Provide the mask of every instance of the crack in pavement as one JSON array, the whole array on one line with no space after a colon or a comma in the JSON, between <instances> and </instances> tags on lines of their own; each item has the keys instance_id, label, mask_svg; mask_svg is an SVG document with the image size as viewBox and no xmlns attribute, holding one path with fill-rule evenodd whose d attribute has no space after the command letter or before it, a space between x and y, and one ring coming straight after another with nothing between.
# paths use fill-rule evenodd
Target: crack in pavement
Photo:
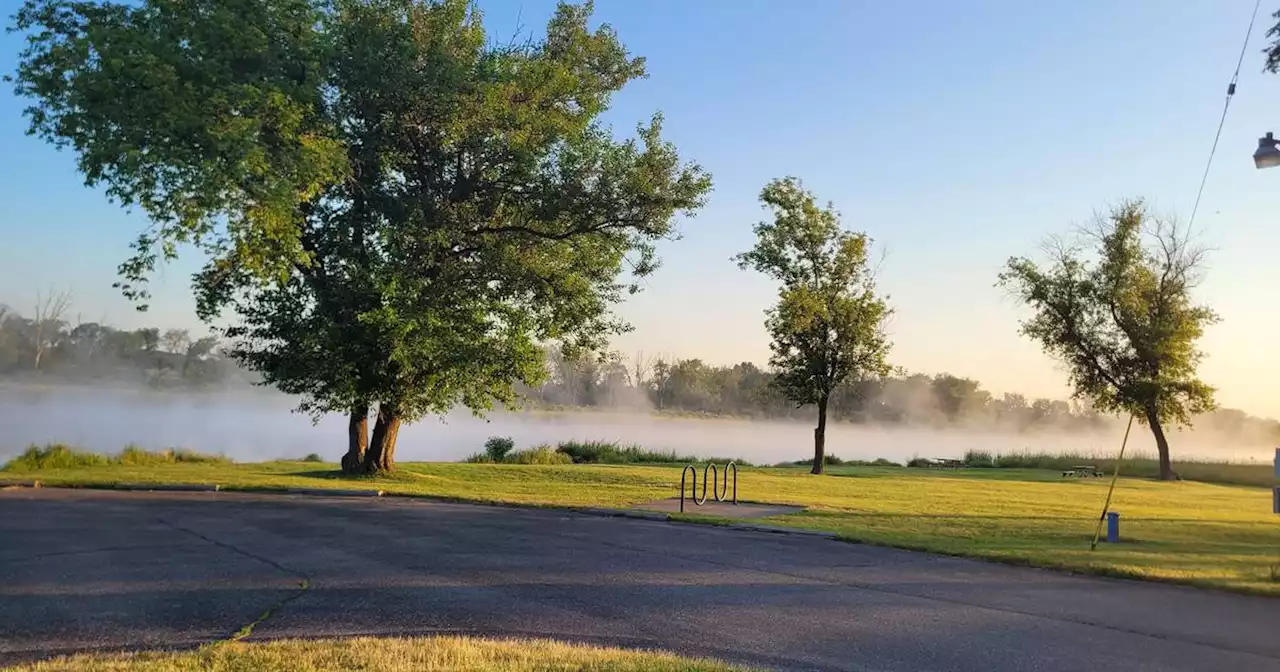
<instances>
[{"instance_id":1,"label":"crack in pavement","mask_svg":"<svg viewBox=\"0 0 1280 672\"><path fill-rule=\"evenodd\" d=\"M213 538L191 529L175 524L163 519L157 519L158 522L177 531L193 536L203 541L266 564L282 572L300 578L299 589L270 605L255 619L245 624L225 638L215 641L214 645L240 641L250 636L256 627L269 619L283 607L305 594L311 587L312 578L307 573L292 569L276 561Z\"/></svg>"}]
</instances>

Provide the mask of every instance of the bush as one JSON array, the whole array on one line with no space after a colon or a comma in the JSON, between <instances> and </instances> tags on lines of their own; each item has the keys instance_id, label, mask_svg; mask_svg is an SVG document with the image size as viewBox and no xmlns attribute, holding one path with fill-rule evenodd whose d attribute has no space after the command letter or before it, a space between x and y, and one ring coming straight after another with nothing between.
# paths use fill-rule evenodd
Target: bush
<instances>
[{"instance_id":1,"label":"bush","mask_svg":"<svg viewBox=\"0 0 1280 672\"><path fill-rule=\"evenodd\" d=\"M153 464L156 460L153 454L137 446L130 444L123 449L114 461L119 464L132 466L139 465Z\"/></svg>"},{"instance_id":2,"label":"bush","mask_svg":"<svg viewBox=\"0 0 1280 672\"><path fill-rule=\"evenodd\" d=\"M303 457L301 461L305 462L320 463L324 462L323 457L316 453L310 453Z\"/></svg>"},{"instance_id":3,"label":"bush","mask_svg":"<svg viewBox=\"0 0 1280 672\"><path fill-rule=\"evenodd\" d=\"M931 462L926 458L917 457L913 457L907 461L906 466L910 468L926 468L931 466Z\"/></svg>"},{"instance_id":4,"label":"bush","mask_svg":"<svg viewBox=\"0 0 1280 672\"><path fill-rule=\"evenodd\" d=\"M965 466L987 468L996 466L994 454L988 451L983 451L967 450L962 461L967 465Z\"/></svg>"},{"instance_id":5,"label":"bush","mask_svg":"<svg viewBox=\"0 0 1280 672\"><path fill-rule=\"evenodd\" d=\"M516 451L507 454L503 460L503 464L545 465L572 464L573 460L569 455L559 452L548 445L544 445L524 450Z\"/></svg>"},{"instance_id":6,"label":"bush","mask_svg":"<svg viewBox=\"0 0 1280 672\"><path fill-rule=\"evenodd\" d=\"M131 444L124 449L116 456L110 459L110 463L131 466L147 466L161 464L184 463L228 463L232 461L224 456L206 454L183 448L170 448L160 451L148 451Z\"/></svg>"},{"instance_id":7,"label":"bush","mask_svg":"<svg viewBox=\"0 0 1280 672\"><path fill-rule=\"evenodd\" d=\"M230 463L230 459L220 455L209 455L186 449L168 449L161 451L147 451L134 445L126 446L118 455L110 456L74 449L62 444L49 444L42 448L32 445L22 454L8 461L0 470L16 472L56 469L67 469L110 465L141 466L178 463L203 463L207 462Z\"/></svg>"},{"instance_id":8,"label":"bush","mask_svg":"<svg viewBox=\"0 0 1280 672\"><path fill-rule=\"evenodd\" d=\"M742 466L752 466L744 460L719 457L700 458L689 455L679 455L673 451L660 451L648 450L637 445L623 446L616 442L594 441L568 441L559 443L557 451L570 457L573 463L585 464L683 464L704 462L735 463Z\"/></svg>"},{"instance_id":9,"label":"bush","mask_svg":"<svg viewBox=\"0 0 1280 672\"><path fill-rule=\"evenodd\" d=\"M512 438L508 437L499 437L495 436L490 438L484 443L485 454L494 462L501 462L514 448L514 442Z\"/></svg>"},{"instance_id":10,"label":"bush","mask_svg":"<svg viewBox=\"0 0 1280 672\"><path fill-rule=\"evenodd\" d=\"M105 465L109 463L108 457L94 453L76 450L62 444L47 444L42 448L32 444L24 452L5 463L2 470L13 472L20 472L50 469L65 469Z\"/></svg>"},{"instance_id":11,"label":"bush","mask_svg":"<svg viewBox=\"0 0 1280 672\"><path fill-rule=\"evenodd\" d=\"M464 459L463 462L470 463L492 464L495 462L487 453L475 453Z\"/></svg>"}]
</instances>

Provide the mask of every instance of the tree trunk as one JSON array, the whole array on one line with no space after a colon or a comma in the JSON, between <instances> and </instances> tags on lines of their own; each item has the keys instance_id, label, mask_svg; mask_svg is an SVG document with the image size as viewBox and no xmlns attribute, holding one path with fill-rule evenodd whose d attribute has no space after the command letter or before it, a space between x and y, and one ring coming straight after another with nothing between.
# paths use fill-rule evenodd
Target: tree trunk
<instances>
[{"instance_id":1,"label":"tree trunk","mask_svg":"<svg viewBox=\"0 0 1280 672\"><path fill-rule=\"evenodd\" d=\"M364 473L364 462L368 445L368 405L366 404L353 409L349 416L348 451L342 458L341 463L343 472L349 474Z\"/></svg>"},{"instance_id":2,"label":"tree trunk","mask_svg":"<svg viewBox=\"0 0 1280 672\"><path fill-rule=\"evenodd\" d=\"M1154 408L1148 408L1146 412L1147 421L1156 441L1159 461L1159 480L1177 480L1177 475L1172 469L1168 442L1157 413Z\"/></svg>"},{"instance_id":3,"label":"tree trunk","mask_svg":"<svg viewBox=\"0 0 1280 672\"><path fill-rule=\"evenodd\" d=\"M818 423L814 430L814 457L811 474L823 474L825 463L825 434L827 415L828 398L824 396L820 398L818 405Z\"/></svg>"},{"instance_id":4,"label":"tree trunk","mask_svg":"<svg viewBox=\"0 0 1280 672\"><path fill-rule=\"evenodd\" d=\"M392 405L380 402L378 414L372 434L372 439L364 460L365 472L371 474L393 471L394 467L394 453L401 421L397 409Z\"/></svg>"}]
</instances>

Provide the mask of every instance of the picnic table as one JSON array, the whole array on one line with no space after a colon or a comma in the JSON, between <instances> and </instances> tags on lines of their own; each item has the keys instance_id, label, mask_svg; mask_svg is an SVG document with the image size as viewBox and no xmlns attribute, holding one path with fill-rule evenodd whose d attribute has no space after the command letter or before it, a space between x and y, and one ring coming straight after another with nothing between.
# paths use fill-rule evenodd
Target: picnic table
<instances>
[{"instance_id":1,"label":"picnic table","mask_svg":"<svg viewBox=\"0 0 1280 672\"><path fill-rule=\"evenodd\" d=\"M1100 477L1104 474L1094 465L1078 465L1070 467L1062 472L1062 477L1077 477L1081 478L1088 477Z\"/></svg>"}]
</instances>

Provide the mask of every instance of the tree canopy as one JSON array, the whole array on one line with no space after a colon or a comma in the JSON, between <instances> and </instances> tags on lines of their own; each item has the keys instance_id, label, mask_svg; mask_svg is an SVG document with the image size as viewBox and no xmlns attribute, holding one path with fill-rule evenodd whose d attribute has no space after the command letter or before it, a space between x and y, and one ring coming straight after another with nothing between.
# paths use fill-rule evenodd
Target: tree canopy
<instances>
[{"instance_id":1,"label":"tree canopy","mask_svg":"<svg viewBox=\"0 0 1280 672\"><path fill-rule=\"evenodd\" d=\"M1152 215L1141 200L1123 202L1082 231L1078 241L1052 240L1045 246L1049 257L1043 266L1025 258L1011 258L999 281L1033 311L1031 317L1022 322L1021 332L1040 344L1047 353L1064 363L1076 395L1090 399L1100 410L1130 413L1151 427L1160 454L1162 478L1173 478L1164 424L1190 424L1193 415L1215 409L1214 389L1197 378L1196 369L1203 355L1196 345L1205 328L1218 320L1215 312L1193 300L1192 291L1200 281L1204 251L1191 245L1186 230Z\"/></svg>"},{"instance_id":2,"label":"tree canopy","mask_svg":"<svg viewBox=\"0 0 1280 672\"><path fill-rule=\"evenodd\" d=\"M558 342L569 350L598 347L626 327L610 309L657 267L653 242L673 235L673 218L700 208L711 178L662 139L660 114L640 126L635 139L619 140L598 120L615 92L645 73L643 59L630 55L610 27L588 28L592 5L560 4L541 38L504 46L488 40L479 11L463 0L183 0L147 0L137 5L59 0L27 0L17 21L31 35L17 76L18 90L37 101L28 111L34 133L76 149L86 178L128 204L140 205L157 224L121 269L125 294L145 299L144 281L159 256L175 255L177 244L196 243L210 258L195 284L200 314L207 319L232 309L233 355L279 389L301 395L303 410L350 414L348 470L390 469L398 425L461 403L477 411L515 401L514 383L534 384L546 374L540 344ZM378 412L370 446L364 423L374 403Z\"/></svg>"},{"instance_id":3,"label":"tree canopy","mask_svg":"<svg viewBox=\"0 0 1280 672\"><path fill-rule=\"evenodd\" d=\"M890 344L883 328L891 312L885 300L876 293L873 273L868 261L869 237L841 229L838 214L830 204L822 208L794 177L771 181L761 192L760 199L773 218L755 225L756 246L736 257L741 268L758 270L780 282L778 303L768 312L766 325L771 337L771 365L776 371L775 383L794 403L818 405L818 425L815 431L814 473L822 473L827 412L833 389L848 378L880 377L890 373L886 359Z\"/></svg>"}]
</instances>

